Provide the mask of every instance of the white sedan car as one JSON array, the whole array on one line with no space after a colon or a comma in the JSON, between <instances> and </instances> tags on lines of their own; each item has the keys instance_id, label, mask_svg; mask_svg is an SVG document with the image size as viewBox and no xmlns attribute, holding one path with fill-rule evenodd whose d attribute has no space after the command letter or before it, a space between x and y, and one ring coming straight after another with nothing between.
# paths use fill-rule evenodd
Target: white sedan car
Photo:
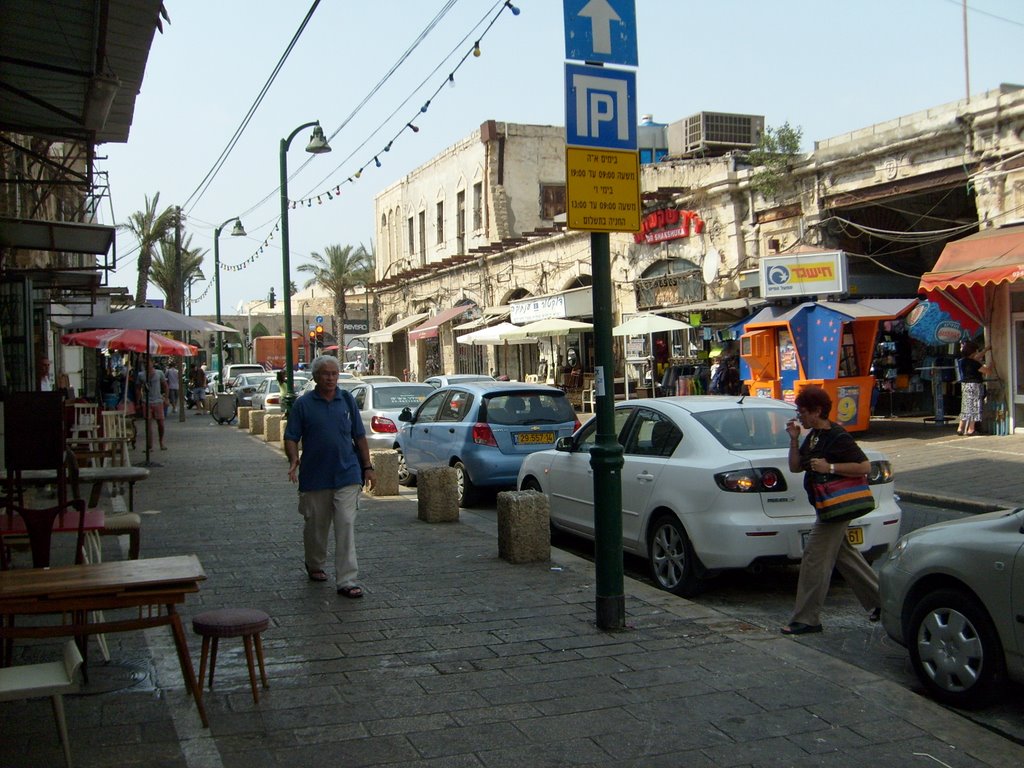
<instances>
[{"instance_id":1,"label":"white sedan car","mask_svg":"<svg viewBox=\"0 0 1024 768\"><path fill-rule=\"evenodd\" d=\"M622 473L622 533L624 550L648 559L653 580L662 588L685 597L699 591L704 580L725 569L756 568L766 564L797 562L816 516L803 487L803 473L789 472L786 422L796 416L794 406L776 400L727 396L692 396L628 401L615 405L616 430L625 455ZM549 498L551 526L589 538L594 536L593 481L589 450L596 444L596 420L592 419L571 437L557 441L556 448L526 456L516 487L541 491ZM901 511L895 500L890 463L878 452L866 451L873 467L869 479L878 508L849 524L849 540L872 560L894 545L898 537Z\"/></svg>"}]
</instances>

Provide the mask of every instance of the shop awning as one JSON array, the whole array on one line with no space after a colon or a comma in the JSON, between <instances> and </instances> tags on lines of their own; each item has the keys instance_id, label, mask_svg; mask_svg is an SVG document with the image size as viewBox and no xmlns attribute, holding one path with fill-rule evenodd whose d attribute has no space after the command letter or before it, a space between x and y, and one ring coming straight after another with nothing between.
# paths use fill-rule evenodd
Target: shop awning
<instances>
[{"instance_id":1,"label":"shop awning","mask_svg":"<svg viewBox=\"0 0 1024 768\"><path fill-rule=\"evenodd\" d=\"M435 337L438 335L440 326L460 316L466 312L476 308L473 304L453 307L442 311L433 316L409 333L409 340L416 341Z\"/></svg>"},{"instance_id":2,"label":"shop awning","mask_svg":"<svg viewBox=\"0 0 1024 768\"><path fill-rule=\"evenodd\" d=\"M647 311L662 313L672 313L676 314L683 313L717 311L753 310L767 303L765 299L755 298L737 298L731 299L709 300L680 305L652 309Z\"/></svg>"},{"instance_id":3,"label":"shop awning","mask_svg":"<svg viewBox=\"0 0 1024 768\"><path fill-rule=\"evenodd\" d=\"M419 313L404 318L384 328L369 334L367 338L368 343L375 344L391 343L393 340L393 334L404 330L407 328L420 322L427 317L427 313Z\"/></svg>"},{"instance_id":4,"label":"shop awning","mask_svg":"<svg viewBox=\"0 0 1024 768\"><path fill-rule=\"evenodd\" d=\"M1024 224L983 231L947 244L940 255L931 271L922 275L919 290L969 329L976 329L984 324L986 313L985 286L1024 280Z\"/></svg>"},{"instance_id":5,"label":"shop awning","mask_svg":"<svg viewBox=\"0 0 1024 768\"><path fill-rule=\"evenodd\" d=\"M795 305L780 306L774 305L763 308L760 312L737 325L747 328L764 325L776 325L790 322L799 314L815 307L826 309L852 320L873 319L891 319L900 317L910 311L918 302L918 298L886 299L873 298L838 302L825 301L813 302L805 302Z\"/></svg>"}]
</instances>

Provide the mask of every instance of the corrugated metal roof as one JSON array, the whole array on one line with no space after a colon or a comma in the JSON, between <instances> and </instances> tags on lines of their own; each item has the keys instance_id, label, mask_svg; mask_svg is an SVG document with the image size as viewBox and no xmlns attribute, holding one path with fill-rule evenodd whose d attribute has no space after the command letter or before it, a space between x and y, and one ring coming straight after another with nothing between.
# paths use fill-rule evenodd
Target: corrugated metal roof
<instances>
[{"instance_id":1,"label":"corrugated metal roof","mask_svg":"<svg viewBox=\"0 0 1024 768\"><path fill-rule=\"evenodd\" d=\"M95 143L127 141L153 37L159 23L163 0L63 0L54 3L35 0L3 0L0 4L0 130L33 135L83 139ZM119 82L106 122L98 129L86 125L90 84L95 76L115 76Z\"/></svg>"}]
</instances>

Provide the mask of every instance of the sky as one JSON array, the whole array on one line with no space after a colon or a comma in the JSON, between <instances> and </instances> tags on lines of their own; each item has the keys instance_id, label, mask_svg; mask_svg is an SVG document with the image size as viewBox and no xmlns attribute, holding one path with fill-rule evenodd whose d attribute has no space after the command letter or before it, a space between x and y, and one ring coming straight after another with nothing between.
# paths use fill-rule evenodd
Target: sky
<instances>
[{"instance_id":1,"label":"sky","mask_svg":"<svg viewBox=\"0 0 1024 768\"><path fill-rule=\"evenodd\" d=\"M98 168L108 173L110 199L101 212L102 223L119 224L159 191L161 205L181 205L193 246L208 250L203 269L206 280L192 286L193 314L215 313L213 231L222 222L240 215L248 236L231 238L228 224L220 236L222 315L233 314L240 302L266 298L272 285L280 297L284 278L280 246L280 142L302 124L319 119L333 152L307 155L308 128L295 135L287 154L289 199L312 199L312 205L289 210L290 276L301 288L310 275L295 270L328 245L371 245L374 240L374 196L490 120L547 125L565 124L563 1L513 0L518 16L495 0L324 0L320 2L231 153L208 185L202 184L263 89L313 4L311 0L164 0L171 20L154 39L127 144L100 145ZM817 141L966 96L962 0L635 0L639 57L637 73L638 113L667 124L704 110L763 115L771 128L788 122L803 131L803 149L809 152ZM1024 5L1018 0L968 0L969 89L974 95L1008 83L1024 84ZM136 243L129 233L118 233L118 267L108 281L136 292ZM480 39L480 56L466 55ZM161 296L151 284L148 296Z\"/></svg>"}]
</instances>

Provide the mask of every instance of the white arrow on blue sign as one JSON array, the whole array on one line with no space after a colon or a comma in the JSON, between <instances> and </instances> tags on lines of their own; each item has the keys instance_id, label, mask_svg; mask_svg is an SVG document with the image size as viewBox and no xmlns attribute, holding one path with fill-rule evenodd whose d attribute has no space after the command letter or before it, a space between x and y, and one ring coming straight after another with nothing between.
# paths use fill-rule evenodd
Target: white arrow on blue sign
<instances>
[{"instance_id":1,"label":"white arrow on blue sign","mask_svg":"<svg viewBox=\"0 0 1024 768\"><path fill-rule=\"evenodd\" d=\"M566 143L570 145L625 150L637 150L636 74L632 71L566 63L565 68L566 119Z\"/></svg>"},{"instance_id":2,"label":"white arrow on blue sign","mask_svg":"<svg viewBox=\"0 0 1024 768\"><path fill-rule=\"evenodd\" d=\"M635 0L563 0L566 59L596 62L638 67L637 34Z\"/></svg>"}]
</instances>

